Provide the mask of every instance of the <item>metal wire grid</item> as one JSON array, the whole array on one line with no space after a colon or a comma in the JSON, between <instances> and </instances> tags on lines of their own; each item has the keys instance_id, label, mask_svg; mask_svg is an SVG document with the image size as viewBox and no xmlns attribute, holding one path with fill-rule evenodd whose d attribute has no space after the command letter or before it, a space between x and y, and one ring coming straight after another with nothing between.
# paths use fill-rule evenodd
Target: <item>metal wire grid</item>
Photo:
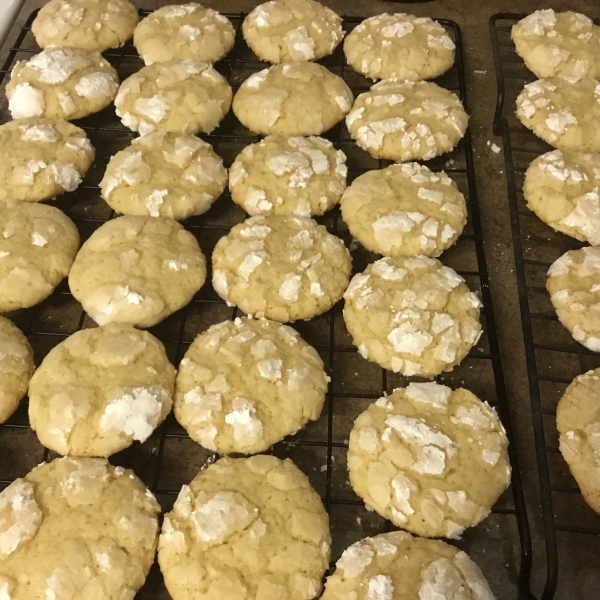
<instances>
[{"instance_id":1,"label":"metal wire grid","mask_svg":"<svg viewBox=\"0 0 600 600\"><path fill-rule=\"evenodd\" d=\"M556 405L568 385L577 375L600 366L600 357L576 342L558 320L545 287L546 275L549 266L566 251L585 245L570 237L554 231L527 208L522 192L525 170L538 155L553 149L521 124L514 114L514 102L526 83L536 79L516 53L510 34L511 26L526 14L499 13L491 17L490 24L498 88L497 104L494 121L494 133L502 135L518 288L533 420L547 561L546 583L541 598L548 600L561 593L559 571L568 573L570 581L590 576L582 565L595 559L600 551L600 517L587 506L559 451L556 424ZM581 549L575 557L569 550L576 543Z\"/></svg>"},{"instance_id":2,"label":"metal wire grid","mask_svg":"<svg viewBox=\"0 0 600 600\"><path fill-rule=\"evenodd\" d=\"M369 363L358 355L345 328L340 305L311 321L294 323L294 327L320 352L331 378L326 404L320 419L272 448L273 455L291 458L306 473L321 496L330 515L333 538L332 559L336 561L345 547L357 540L389 529L390 524L373 512L369 512L352 491L347 476L345 456L348 436L354 419L376 398L410 381ZM511 437L507 402L492 311L477 200L470 133L451 154L427 162L434 171L444 168L455 180L467 198L470 222L456 245L441 257L444 263L456 269L483 298L482 321L485 331L478 345L459 367L437 379L453 387L463 385L496 407ZM531 544L515 450L512 445L509 452L513 468L512 484L484 523L467 531L459 545L477 561L494 589L515 589L512 598L530 598ZM172 416L146 441L111 457L111 462L133 469L157 496L164 510L169 510L180 488L217 457L192 441ZM75 221L83 240L115 213L100 199L98 185L110 156L130 143L136 134L124 128L111 107L76 123L85 129L97 152L96 161L79 188L53 202ZM31 340L38 364L52 347L80 328L94 326L63 282L51 297L36 307L10 315ZM207 283L190 304L149 331L164 342L171 360L176 365L195 336L210 325L237 316L237 309L228 308ZM0 488L5 486L43 460L53 459L55 455L42 447L28 425L27 404L24 400L17 412L0 430ZM186 220L185 225L197 238L205 254L209 257L217 240L246 215L225 192L206 215ZM235 90L249 75L265 67L247 47L240 32L244 14L226 14L238 31L234 50L216 66ZM228 167L242 148L260 139L229 114L215 133L205 136ZM355 145L342 123L324 135L347 154L350 181L368 170L386 167L390 162L373 159ZM456 65L436 82L456 92L466 105L466 90L460 28L455 22L439 20L457 43ZM8 74L17 60L26 59L39 50L30 31L35 11L23 26L0 72L0 86L3 93ZM355 273L377 258L354 243L336 208L317 220L345 241L352 251ZM346 80L355 94L368 90L371 83L346 66L341 47L331 56L319 61ZM144 65L129 43L122 48L104 53L123 79ZM156 568L137 598L169 598ZM362 19L345 17L344 30L352 30ZM2 92L0 122L10 119Z\"/></svg>"}]
</instances>

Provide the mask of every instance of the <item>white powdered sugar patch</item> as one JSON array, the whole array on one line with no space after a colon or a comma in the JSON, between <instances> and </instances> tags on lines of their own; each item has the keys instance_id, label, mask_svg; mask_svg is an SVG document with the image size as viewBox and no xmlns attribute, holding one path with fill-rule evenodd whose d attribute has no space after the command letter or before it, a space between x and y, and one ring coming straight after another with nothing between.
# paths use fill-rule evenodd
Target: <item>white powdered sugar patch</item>
<instances>
[{"instance_id":1,"label":"white powdered sugar patch","mask_svg":"<svg viewBox=\"0 0 600 600\"><path fill-rule=\"evenodd\" d=\"M446 408L448 404L448 399L452 391L449 387L432 382L430 383L419 383L411 382L408 386L405 391L406 396L418 402L430 405L437 408Z\"/></svg>"},{"instance_id":2,"label":"white powdered sugar patch","mask_svg":"<svg viewBox=\"0 0 600 600\"><path fill-rule=\"evenodd\" d=\"M368 583L367 596L367 600L393 600L394 588L391 578L388 576L380 574L371 578Z\"/></svg>"},{"instance_id":3,"label":"white powdered sugar patch","mask_svg":"<svg viewBox=\"0 0 600 600\"><path fill-rule=\"evenodd\" d=\"M371 564L374 554L370 548L358 542L358 543L352 545L345 550L336 565L337 568L343 570L347 578L354 578L361 574L367 566Z\"/></svg>"},{"instance_id":4,"label":"white powdered sugar patch","mask_svg":"<svg viewBox=\"0 0 600 600\"><path fill-rule=\"evenodd\" d=\"M225 416L225 422L233 427L234 439L241 444L254 444L262 438L263 428L261 421L255 416L256 412L253 402L243 397L236 397L232 403L232 411Z\"/></svg>"},{"instance_id":5,"label":"white powdered sugar patch","mask_svg":"<svg viewBox=\"0 0 600 600\"><path fill-rule=\"evenodd\" d=\"M33 487L23 479L17 479L0 493L0 557L8 556L33 537L37 531L42 520L43 515L35 500Z\"/></svg>"},{"instance_id":6,"label":"white powdered sugar patch","mask_svg":"<svg viewBox=\"0 0 600 600\"><path fill-rule=\"evenodd\" d=\"M14 88L12 95L9 101L9 109L13 118L23 118L41 116L44 110L44 95L42 91L28 83L21 83Z\"/></svg>"},{"instance_id":7,"label":"white powdered sugar patch","mask_svg":"<svg viewBox=\"0 0 600 600\"><path fill-rule=\"evenodd\" d=\"M116 92L118 85L115 79L111 74L102 72L96 72L82 77L76 85L75 90L78 95L90 100L99 100L105 98L112 97Z\"/></svg>"}]
</instances>

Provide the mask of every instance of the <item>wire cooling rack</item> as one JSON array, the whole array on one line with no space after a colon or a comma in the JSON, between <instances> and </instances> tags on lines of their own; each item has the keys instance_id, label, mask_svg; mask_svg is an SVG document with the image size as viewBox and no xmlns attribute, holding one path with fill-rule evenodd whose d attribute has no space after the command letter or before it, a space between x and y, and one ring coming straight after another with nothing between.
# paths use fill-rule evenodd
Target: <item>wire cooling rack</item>
<instances>
[{"instance_id":1,"label":"wire cooling rack","mask_svg":"<svg viewBox=\"0 0 600 600\"><path fill-rule=\"evenodd\" d=\"M350 488L346 466L347 439L354 419L375 399L410 380L379 368L359 356L344 325L340 303L326 314L312 320L293 324L303 337L319 351L331 378L326 404L320 419L272 448L272 454L291 458L309 477L312 484L321 495L330 516L333 537L332 560L337 560L344 549L356 540L388 530L390 524L373 512L369 512ZM457 270L483 299L482 320L485 335L460 366L437 380L454 387L463 385L497 408L510 436L508 408L492 311L477 200L470 133L452 153L428 162L428 166L436 171L445 168L466 196L469 213L468 225L458 242L442 256L443 262ZM533 598L528 590L531 565L531 545L515 449L512 444L509 451L513 469L512 484L483 523L466 531L459 545L479 564L494 590L511 590L507 598ZM132 468L157 496L164 510L170 510L179 489L217 457L191 440L172 416L143 444L138 443L111 458L111 462ZM135 134L122 126L112 107L76 123L85 129L98 154L94 164L77 191L59 197L55 203L75 221L83 240L114 214L100 197L98 185L110 156L129 144ZM31 340L38 364L52 347L80 328L94 326L63 283L48 299L36 307L10 315ZM237 310L228 308L207 283L188 306L149 330L164 342L171 360L177 365L193 338L210 325L236 316ZM0 430L0 489L53 454L43 448L28 425L26 400L15 414ZM186 228L195 234L205 254L209 257L217 240L246 215L225 193L205 215L185 221ZM226 59L215 65L235 89L251 74L265 67L247 47L240 32L244 14L227 14L238 32L235 47ZM241 125L230 112L215 133L205 137L229 166L239 151L259 138ZM349 181L368 170L381 168L391 163L372 159L352 141L343 123L324 134L348 155ZM4 92L7 76L17 60L27 59L39 50L29 29L35 13L25 23L0 72L0 121L10 120ZM466 105L466 90L460 28L452 21L440 21L456 42L457 53L455 66L436 82L456 92ZM377 258L352 240L337 208L317 219L351 247L355 273ZM321 62L347 82L356 95L372 85L346 65L341 48ZM144 65L129 43L122 48L104 53L123 79ZM159 600L169 598L156 567L137 598ZM362 20L358 18L344 18L344 30L350 31Z\"/></svg>"},{"instance_id":2,"label":"wire cooling rack","mask_svg":"<svg viewBox=\"0 0 600 600\"><path fill-rule=\"evenodd\" d=\"M503 137L504 153L517 279L533 420L547 561L546 581L541 600L549 600L554 597L571 598L561 587L561 576L579 586L584 598L597 597L598 574L585 565L596 565L600 550L600 517L587 506L559 451L556 424L556 405L570 382L579 374L600 367L600 356L577 343L558 320L545 287L546 273L552 262L567 251L584 245L571 237L558 233L541 221L526 205L522 192L525 170L537 156L552 149L519 122L514 113L516 98L526 83L536 79L516 53L510 34L511 26L526 15L501 12L491 17L490 26L496 69L498 93L493 132ZM573 547L579 548L575 555L572 551Z\"/></svg>"}]
</instances>

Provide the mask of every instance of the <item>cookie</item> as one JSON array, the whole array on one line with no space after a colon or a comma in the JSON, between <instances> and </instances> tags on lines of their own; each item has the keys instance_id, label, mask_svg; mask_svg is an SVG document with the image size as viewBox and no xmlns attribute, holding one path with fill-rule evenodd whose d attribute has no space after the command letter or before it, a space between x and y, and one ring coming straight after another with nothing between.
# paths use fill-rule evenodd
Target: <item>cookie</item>
<instances>
[{"instance_id":1,"label":"cookie","mask_svg":"<svg viewBox=\"0 0 600 600\"><path fill-rule=\"evenodd\" d=\"M45 357L32 378L29 387L29 415L31 427L43 445L58 453L76 456L108 456L130 446L134 440L144 442L170 412L175 384L175 370L168 360L163 343L147 332L138 330L130 325L110 323L101 327L77 331L52 349Z\"/></svg>"},{"instance_id":2,"label":"cookie","mask_svg":"<svg viewBox=\"0 0 600 600\"><path fill-rule=\"evenodd\" d=\"M566 390L558 404L556 415L560 450L587 503L598 513L600 513L600 378L600 369L595 369L576 377Z\"/></svg>"},{"instance_id":3,"label":"cookie","mask_svg":"<svg viewBox=\"0 0 600 600\"><path fill-rule=\"evenodd\" d=\"M600 118L600 82L592 79L568 76L541 79L526 85L517 99L516 115L522 123L539 137L555 148L566 150L600 152L600 130L597 129L596 124Z\"/></svg>"},{"instance_id":4,"label":"cookie","mask_svg":"<svg viewBox=\"0 0 600 600\"><path fill-rule=\"evenodd\" d=\"M5 422L16 409L20 401L27 392L29 381L34 371L34 358L32 349L25 335L8 319L0 316L0 423Z\"/></svg>"},{"instance_id":5,"label":"cookie","mask_svg":"<svg viewBox=\"0 0 600 600\"><path fill-rule=\"evenodd\" d=\"M456 185L444 172L436 173L417 163L395 164L384 169L369 171L359 176L345 191L340 205L342 216L354 238L369 250L387 256L413 256L417 255L438 256L454 243L463 230L467 217L466 201Z\"/></svg>"},{"instance_id":6,"label":"cookie","mask_svg":"<svg viewBox=\"0 0 600 600\"><path fill-rule=\"evenodd\" d=\"M157 543L159 506L154 497L132 471L110 465L105 459L64 457L38 466L0 492L0 591L10 600L85 598L104 600L132 598L143 584L153 562Z\"/></svg>"},{"instance_id":7,"label":"cookie","mask_svg":"<svg viewBox=\"0 0 600 600\"><path fill-rule=\"evenodd\" d=\"M102 196L115 211L125 214L165 217L180 220L206 212L223 191L227 182L227 172L220 157L215 153L211 145L194 136L163 131L158 131L134 139L130 146L119 152L110 159L100 186Z\"/></svg>"},{"instance_id":8,"label":"cookie","mask_svg":"<svg viewBox=\"0 0 600 600\"><path fill-rule=\"evenodd\" d=\"M250 12L243 22L242 29L243 35L248 45L260 59L274 63L317 60L332 53L343 37L342 18L330 9L313 0L273 0L259 5Z\"/></svg>"},{"instance_id":9,"label":"cookie","mask_svg":"<svg viewBox=\"0 0 600 600\"><path fill-rule=\"evenodd\" d=\"M191 59L203 63L213 63L224 57L233 47L235 39L235 29L229 20L216 11L196 3L163 6L146 17L137 26L133 35L133 44L146 65L173 60Z\"/></svg>"},{"instance_id":10,"label":"cookie","mask_svg":"<svg viewBox=\"0 0 600 600\"><path fill-rule=\"evenodd\" d=\"M600 245L600 153L589 153L555 150L538 157L530 164L525 174L523 193L528 207L543 221L554 229L582 241L586 241L593 245Z\"/></svg>"},{"instance_id":11,"label":"cookie","mask_svg":"<svg viewBox=\"0 0 600 600\"><path fill-rule=\"evenodd\" d=\"M475 293L471 292L462 278L452 269L443 265L438 260L424 256L384 258L371 264L361 273L355 275L344 295L345 303L343 314L346 326L360 354L365 358L387 369L409 376L417 375L430 377L451 369L462 361L481 336L482 330L479 320L481 302Z\"/></svg>"},{"instance_id":12,"label":"cookie","mask_svg":"<svg viewBox=\"0 0 600 600\"><path fill-rule=\"evenodd\" d=\"M322 214L338 203L346 187L346 157L342 151L334 148L331 142L319 137L290 137L274 135L246 147L236 158L230 169L229 184L232 199L251 215L292 215L304 217Z\"/></svg>"},{"instance_id":13,"label":"cookie","mask_svg":"<svg viewBox=\"0 0 600 600\"><path fill-rule=\"evenodd\" d=\"M197 337L188 349L178 369L174 407L175 416L191 437L203 446L220 454L240 453L251 454L264 451L288 435L294 434L309 421L318 419L324 403L328 379L324 371L323 363L316 350L307 344L291 327L263 319L239 318L234 321L227 321L214 325Z\"/></svg>"},{"instance_id":14,"label":"cookie","mask_svg":"<svg viewBox=\"0 0 600 600\"><path fill-rule=\"evenodd\" d=\"M591 19L582 14L569 11L563 12L555 12L551 9L536 11L522 19L512 27L511 36L515 44L517 54L522 58L529 69L539 78L546 78L558 76L568 76L600 78L600 27L596 26Z\"/></svg>"},{"instance_id":15,"label":"cookie","mask_svg":"<svg viewBox=\"0 0 600 600\"><path fill-rule=\"evenodd\" d=\"M116 96L119 84L116 70L97 52L68 47L51 47L27 60L17 62L12 71L10 79L6 87L6 92L9 102L9 110L13 119L37 117L72 120L81 118L97 112L108 106Z\"/></svg>"},{"instance_id":16,"label":"cookie","mask_svg":"<svg viewBox=\"0 0 600 600\"><path fill-rule=\"evenodd\" d=\"M0 126L0 202L19 200L30 202L37 202L47 200L65 192L74 191L80 184L83 176L93 163L95 153L84 131L64 120L35 118L13 120Z\"/></svg>"},{"instance_id":17,"label":"cookie","mask_svg":"<svg viewBox=\"0 0 600 600\"><path fill-rule=\"evenodd\" d=\"M341 240L327 231L325 227L310 219L288 216L259 216L250 218L236 226L216 244L212 257L212 283L216 292L231 305L236 305L248 315L283 322L309 319L330 309L342 296L348 284L351 270L351 259L350 254Z\"/></svg>"},{"instance_id":18,"label":"cookie","mask_svg":"<svg viewBox=\"0 0 600 600\"><path fill-rule=\"evenodd\" d=\"M69 272L79 246L79 235L75 224L62 212L57 208L41 204L29 203L19 203L3 207L0 214L0 312L7 312L36 305L50 295L55 288Z\"/></svg>"},{"instance_id":19,"label":"cookie","mask_svg":"<svg viewBox=\"0 0 600 600\"><path fill-rule=\"evenodd\" d=\"M414 82L397 79L388 79L375 84L369 91L359 95L346 118L346 125L351 136L359 146L375 157L398 161L427 160L452 150L465 134L468 122L468 117L458 97L453 93L431 82Z\"/></svg>"},{"instance_id":20,"label":"cookie","mask_svg":"<svg viewBox=\"0 0 600 600\"><path fill-rule=\"evenodd\" d=\"M346 115L352 106L353 98L352 92L344 81L321 65L309 62L292 62L273 66L254 74L244 81L234 97L232 107L235 115L243 125L252 131L261 135L280 134L290 136L307 135L318 135L330 129Z\"/></svg>"},{"instance_id":21,"label":"cookie","mask_svg":"<svg viewBox=\"0 0 600 600\"><path fill-rule=\"evenodd\" d=\"M344 51L348 64L356 71L374 80L394 78L415 81L435 78L447 71L454 64L455 44L440 24L429 18L402 13L385 13L367 19L353 29L344 42Z\"/></svg>"},{"instance_id":22,"label":"cookie","mask_svg":"<svg viewBox=\"0 0 600 600\"><path fill-rule=\"evenodd\" d=\"M125 126L143 135L159 130L190 134L195 134L199 132L209 133L216 128L230 108L232 95L231 88L223 76L209 65L186 59L158 63L145 67L125 80L121 85L115 100L116 113L121 119Z\"/></svg>"},{"instance_id":23,"label":"cookie","mask_svg":"<svg viewBox=\"0 0 600 600\"><path fill-rule=\"evenodd\" d=\"M124 216L107 222L97 229L83 245L76 258L69 276L69 286L72 294L82 304L85 311L101 326L110 322L126 323L139 327L151 327L189 303L194 295L202 286L206 277L205 259L194 236L174 220L140 216Z\"/></svg>"},{"instance_id":24,"label":"cookie","mask_svg":"<svg viewBox=\"0 0 600 600\"><path fill-rule=\"evenodd\" d=\"M411 383L405 388L398 388L389 396L380 398L356 419L349 437L348 466L351 485L357 494L371 507L398 526L420 536L459 538L464 529L475 525L488 515L492 507L510 483L510 469L505 431L494 409L463 388L456 389L433 383Z\"/></svg>"},{"instance_id":25,"label":"cookie","mask_svg":"<svg viewBox=\"0 0 600 600\"><path fill-rule=\"evenodd\" d=\"M576 341L595 352L600 352L600 247L585 247L579 250L570 250L564 254L552 264L548 271L548 278L546 282L546 287L551 296L551 300L560 321L567 329Z\"/></svg>"},{"instance_id":26,"label":"cookie","mask_svg":"<svg viewBox=\"0 0 600 600\"><path fill-rule=\"evenodd\" d=\"M39 11L32 24L32 31L38 44L42 48L49 46L69 46L86 50L102 52L107 49L121 46L131 37L139 19L138 11L132 3L127 0L50 0Z\"/></svg>"},{"instance_id":27,"label":"cookie","mask_svg":"<svg viewBox=\"0 0 600 600\"><path fill-rule=\"evenodd\" d=\"M245 459L223 458L199 473L189 485L183 486L171 512L165 516L159 542L158 561L168 590L173 600L187 600L191 598L284 598L288 600L310 600L320 594L322 577L328 565L330 541L328 517L320 498L310 484L308 479L289 459L284 461L272 456L260 455Z\"/></svg>"},{"instance_id":28,"label":"cookie","mask_svg":"<svg viewBox=\"0 0 600 600\"><path fill-rule=\"evenodd\" d=\"M336 570L327 580L322 600L332 600L356 598L372 600L495 600L486 580L477 565L462 551L439 540L430 540L412 536L404 531L394 531L358 541L346 549L336 564Z\"/></svg>"}]
</instances>

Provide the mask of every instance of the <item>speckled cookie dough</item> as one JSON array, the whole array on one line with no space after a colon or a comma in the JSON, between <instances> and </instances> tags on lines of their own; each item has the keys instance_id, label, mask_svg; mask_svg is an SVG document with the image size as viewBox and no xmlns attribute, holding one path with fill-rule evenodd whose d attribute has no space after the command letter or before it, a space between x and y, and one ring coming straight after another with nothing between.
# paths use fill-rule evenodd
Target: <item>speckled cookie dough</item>
<instances>
[{"instance_id":1,"label":"speckled cookie dough","mask_svg":"<svg viewBox=\"0 0 600 600\"><path fill-rule=\"evenodd\" d=\"M138 24L134 32L133 43L146 65L173 60L190 59L203 63L214 63L226 55L233 47L235 39L235 29L229 20L216 11L196 3L163 6L146 17Z\"/></svg>"},{"instance_id":2,"label":"speckled cookie dough","mask_svg":"<svg viewBox=\"0 0 600 600\"><path fill-rule=\"evenodd\" d=\"M310 484L308 479L289 459L284 461L272 456L260 455L245 459L223 458L199 473L189 485L184 485L171 512L165 516L159 542L158 561L168 590L173 600L191 600L202 597L236 599L248 598L265 599L310 600L319 594L323 575L328 566L331 542L328 518L320 498Z\"/></svg>"},{"instance_id":3,"label":"speckled cookie dough","mask_svg":"<svg viewBox=\"0 0 600 600\"><path fill-rule=\"evenodd\" d=\"M319 135L328 130L344 118L352 106L353 98L351 90L343 80L321 65L309 62L293 62L274 66L254 74L244 81L235 95L232 106L234 113L241 123L253 132L263 135L278 134L291 136L306 135Z\"/></svg>"},{"instance_id":4,"label":"speckled cookie dough","mask_svg":"<svg viewBox=\"0 0 600 600\"><path fill-rule=\"evenodd\" d=\"M99 53L68 47L51 47L25 61L20 61L13 68L10 79L6 87L6 94L9 100L9 111L14 119L33 117L41 117L72 120L81 118L101 110L110 104L116 96L119 85L117 72Z\"/></svg>"},{"instance_id":5,"label":"speckled cookie dough","mask_svg":"<svg viewBox=\"0 0 600 600\"><path fill-rule=\"evenodd\" d=\"M467 217L466 203L464 197L452 179L443 172L435 173L418 163L395 164L380 170L368 171L354 180L344 193L341 203L341 213L352 235L369 250L387 256L413 256L417 255L438 256L454 243L463 230Z\"/></svg>"},{"instance_id":6,"label":"speckled cookie dough","mask_svg":"<svg viewBox=\"0 0 600 600\"><path fill-rule=\"evenodd\" d=\"M366 19L347 36L344 43L344 52L348 63L358 72L372 79L382 79L395 78L415 81L425 79L432 79L442 74L452 67L454 62L455 44L441 25L429 18L424 17L418 18L413 15L402 13L389 14L385 13Z\"/></svg>"},{"instance_id":7,"label":"speckled cookie dough","mask_svg":"<svg viewBox=\"0 0 600 600\"><path fill-rule=\"evenodd\" d=\"M369 91L359 95L346 118L346 124L350 134L359 146L375 157L397 161L428 160L453 149L465 134L468 123L468 117L458 97L453 93L431 82L416 82L388 79L375 84Z\"/></svg>"},{"instance_id":8,"label":"speckled cookie dough","mask_svg":"<svg viewBox=\"0 0 600 600\"><path fill-rule=\"evenodd\" d=\"M568 330L575 340L595 352L600 352L600 247L585 247L579 250L571 250L565 253L550 266L546 287L551 296L551 300L560 321Z\"/></svg>"},{"instance_id":9,"label":"speckled cookie dough","mask_svg":"<svg viewBox=\"0 0 600 600\"><path fill-rule=\"evenodd\" d=\"M244 21L242 28L244 38L249 46L259 58L274 63L317 60L332 53L343 37L342 18L330 9L313 0L277 0L263 3L250 12Z\"/></svg>"},{"instance_id":10,"label":"speckled cookie dough","mask_svg":"<svg viewBox=\"0 0 600 600\"><path fill-rule=\"evenodd\" d=\"M230 108L232 96L231 88L223 76L208 64L201 63L188 59L153 64L145 67L125 80L121 85L115 100L116 113L121 119L125 126L143 135L159 130L190 134L195 134L199 132L209 133L216 128Z\"/></svg>"},{"instance_id":11,"label":"speckled cookie dough","mask_svg":"<svg viewBox=\"0 0 600 600\"><path fill-rule=\"evenodd\" d=\"M211 145L192 135L159 131L134 139L132 144L111 158L100 185L102 196L111 207L121 214L144 215L180 220L206 212L223 191L227 182L227 172L220 157L215 153Z\"/></svg>"},{"instance_id":12,"label":"speckled cookie dough","mask_svg":"<svg viewBox=\"0 0 600 600\"><path fill-rule=\"evenodd\" d=\"M531 163L526 171L523 192L528 207L543 221L554 229L567 234L581 241L586 241L593 245L600 245L600 153L587 153L555 150L538 157Z\"/></svg>"},{"instance_id":13,"label":"speckled cookie dough","mask_svg":"<svg viewBox=\"0 0 600 600\"><path fill-rule=\"evenodd\" d=\"M215 291L230 304L236 305L247 314L282 322L293 321L301 319L307 320L328 310L341 298L348 284L351 270L351 256L342 241L311 219L288 216L257 216L248 219L234 228L216 244L212 257L213 276L212 283Z\"/></svg>"},{"instance_id":14,"label":"speckled cookie dough","mask_svg":"<svg viewBox=\"0 0 600 600\"><path fill-rule=\"evenodd\" d=\"M424 256L410 257L383 258L369 265L364 272L355 275L344 295L345 305L343 313L346 326L361 356L387 369L409 376L417 375L428 377L450 370L460 363L480 338L482 330L479 320L481 302L475 293L471 292L462 278L452 269L443 265L438 260Z\"/></svg>"},{"instance_id":15,"label":"speckled cookie dough","mask_svg":"<svg viewBox=\"0 0 600 600\"><path fill-rule=\"evenodd\" d=\"M494 410L467 390L461 388L454 390L436 383L411 383L405 388L398 388L389 396L380 398L356 419L349 438L348 465L350 479L353 489L368 505L395 524L417 535L458 539L466 527L474 526L487 516L495 502L509 485L511 472L507 450L508 443L504 429Z\"/></svg>"},{"instance_id":16,"label":"speckled cookie dough","mask_svg":"<svg viewBox=\"0 0 600 600\"><path fill-rule=\"evenodd\" d=\"M30 202L37 202L47 200L65 192L74 191L93 162L95 153L84 131L64 120L54 120L35 117L10 121L0 126L0 202L19 200Z\"/></svg>"},{"instance_id":17,"label":"speckled cookie dough","mask_svg":"<svg viewBox=\"0 0 600 600\"><path fill-rule=\"evenodd\" d=\"M8 319L0 316L0 423L4 422L11 416L18 406L19 402L27 392L29 381L34 371L34 358L32 349L25 335Z\"/></svg>"},{"instance_id":18,"label":"speckled cookie dough","mask_svg":"<svg viewBox=\"0 0 600 600\"><path fill-rule=\"evenodd\" d=\"M252 454L264 451L287 435L294 434L309 421L318 419L324 403L328 379L324 371L323 363L316 350L305 342L291 327L263 319L239 318L214 325L197 337L188 349L178 369L174 407L175 416L193 439L205 447L221 454L237 453Z\"/></svg>"},{"instance_id":19,"label":"speckled cookie dough","mask_svg":"<svg viewBox=\"0 0 600 600\"><path fill-rule=\"evenodd\" d=\"M598 513L600 513L600 369L595 369L576 377L566 390L558 404L556 415L560 450L587 503Z\"/></svg>"},{"instance_id":20,"label":"speckled cookie dough","mask_svg":"<svg viewBox=\"0 0 600 600\"><path fill-rule=\"evenodd\" d=\"M81 302L85 311L101 326L110 322L127 323L139 327L151 327L189 303L194 295L203 285L206 277L205 259L194 236L174 220L161 218L138 216L124 216L107 222L97 229L83 245L74 262L69 278L70 290L74 297Z\"/></svg>"},{"instance_id":21,"label":"speckled cookie dough","mask_svg":"<svg viewBox=\"0 0 600 600\"><path fill-rule=\"evenodd\" d=\"M322 600L352 599L357 600L495 600L487 582L477 565L462 551L439 540L432 540L414 537L404 531L394 531L358 541L346 549L336 564L336 570L327 580Z\"/></svg>"},{"instance_id":22,"label":"speckled cookie dough","mask_svg":"<svg viewBox=\"0 0 600 600\"><path fill-rule=\"evenodd\" d=\"M107 457L131 445L135 439L143 443L170 412L174 392L175 370L168 360L163 343L147 332L138 330L130 325L110 323L101 327L78 331L53 348L38 367L29 385L29 415L31 427L43 445L58 453L76 456L98 456Z\"/></svg>"},{"instance_id":23,"label":"speckled cookie dough","mask_svg":"<svg viewBox=\"0 0 600 600\"><path fill-rule=\"evenodd\" d=\"M568 76L600 78L600 27L594 25L593 21L585 15L569 11L565 12L555 12L551 9L535 11L512 26L511 36L515 44L517 54L522 57L529 69L539 78L562 76Z\"/></svg>"},{"instance_id":24,"label":"speckled cookie dough","mask_svg":"<svg viewBox=\"0 0 600 600\"><path fill-rule=\"evenodd\" d=\"M290 137L274 135L246 147L236 158L230 169L229 184L232 199L251 215L290 215L305 217L322 214L338 203L346 186L347 167L345 153L334 148L331 142L319 137Z\"/></svg>"},{"instance_id":25,"label":"speckled cookie dough","mask_svg":"<svg viewBox=\"0 0 600 600\"><path fill-rule=\"evenodd\" d=\"M87 598L97 600L131 599L143 584L153 562L157 545L159 504L132 471L110 465L105 459L63 457L36 467L22 478L16 480L0 493L0 590L6 600L38 600Z\"/></svg>"},{"instance_id":26,"label":"speckled cookie dough","mask_svg":"<svg viewBox=\"0 0 600 600\"><path fill-rule=\"evenodd\" d=\"M55 288L69 272L79 246L79 235L75 224L59 209L47 205L31 203L20 203L2 207L0 213L0 312L7 312L36 305L50 295Z\"/></svg>"},{"instance_id":27,"label":"speckled cookie dough","mask_svg":"<svg viewBox=\"0 0 600 600\"><path fill-rule=\"evenodd\" d=\"M567 76L540 80L527 84L517 99L516 115L522 123L539 137L555 148L563 150L570 150L600 152L600 130L596 125L600 118L600 82L592 79Z\"/></svg>"}]
</instances>

